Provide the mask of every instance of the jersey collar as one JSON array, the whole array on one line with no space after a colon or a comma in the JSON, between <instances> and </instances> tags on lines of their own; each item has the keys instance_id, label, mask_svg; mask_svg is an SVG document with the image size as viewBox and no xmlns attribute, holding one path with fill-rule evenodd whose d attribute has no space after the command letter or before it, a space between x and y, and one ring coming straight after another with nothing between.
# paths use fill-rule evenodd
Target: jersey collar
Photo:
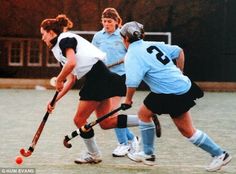
<instances>
[{"instance_id":1,"label":"jersey collar","mask_svg":"<svg viewBox=\"0 0 236 174\"><path fill-rule=\"evenodd\" d=\"M140 39L140 40L134 42L129 45L129 47L133 47L137 45L142 44L143 40L144 39Z\"/></svg>"},{"instance_id":2,"label":"jersey collar","mask_svg":"<svg viewBox=\"0 0 236 174\"><path fill-rule=\"evenodd\" d=\"M118 28L110 35L120 35L120 29ZM108 34L103 27L102 32L104 34Z\"/></svg>"},{"instance_id":3,"label":"jersey collar","mask_svg":"<svg viewBox=\"0 0 236 174\"><path fill-rule=\"evenodd\" d=\"M57 36L51 40L50 43L52 44L51 48L52 48L56 45L58 38L58 36Z\"/></svg>"}]
</instances>

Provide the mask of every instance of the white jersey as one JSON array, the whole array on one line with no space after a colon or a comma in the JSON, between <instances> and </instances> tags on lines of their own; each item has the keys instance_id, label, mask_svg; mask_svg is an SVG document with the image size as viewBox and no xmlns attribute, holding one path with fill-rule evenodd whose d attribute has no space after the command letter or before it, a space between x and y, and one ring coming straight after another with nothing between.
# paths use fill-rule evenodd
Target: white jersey
<instances>
[{"instance_id":1,"label":"white jersey","mask_svg":"<svg viewBox=\"0 0 236 174\"><path fill-rule=\"evenodd\" d=\"M65 50L68 48L73 48L75 52L76 60L76 65L74 69L73 70L73 74L77 76L78 80L79 79L91 70L92 66L99 60L100 60L104 61L106 57L106 53L103 52L96 47L92 44L80 36L70 32L63 32L58 36L57 41L54 46L53 45L52 51L55 57L62 65L63 67L65 63L66 65L67 59L65 55Z\"/></svg>"}]
</instances>

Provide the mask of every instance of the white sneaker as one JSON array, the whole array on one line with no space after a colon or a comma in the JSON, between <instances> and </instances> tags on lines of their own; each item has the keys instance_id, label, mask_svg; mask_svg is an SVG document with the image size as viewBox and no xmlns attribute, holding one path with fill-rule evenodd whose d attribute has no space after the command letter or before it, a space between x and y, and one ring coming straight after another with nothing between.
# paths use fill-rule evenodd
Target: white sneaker
<instances>
[{"instance_id":1,"label":"white sneaker","mask_svg":"<svg viewBox=\"0 0 236 174\"><path fill-rule=\"evenodd\" d=\"M129 152L133 153L138 152L140 151L140 147L141 141L139 137L137 136L135 136L133 140L129 142L130 146L130 148Z\"/></svg>"},{"instance_id":2,"label":"white sneaker","mask_svg":"<svg viewBox=\"0 0 236 174\"><path fill-rule=\"evenodd\" d=\"M74 162L78 164L94 163L97 164L95 163L100 163L102 161L101 156L100 154L95 154L97 155L87 152L81 155L81 157L77 158L76 158Z\"/></svg>"},{"instance_id":3,"label":"white sneaker","mask_svg":"<svg viewBox=\"0 0 236 174\"><path fill-rule=\"evenodd\" d=\"M127 157L136 162L143 162L144 164L152 166L155 165L155 155L146 155L142 150L141 152L129 153L128 153Z\"/></svg>"},{"instance_id":4,"label":"white sneaker","mask_svg":"<svg viewBox=\"0 0 236 174\"><path fill-rule=\"evenodd\" d=\"M227 164L231 161L232 157L226 152L225 151L222 155L213 157L213 159L209 166L207 167L206 168L207 171L213 172L221 169L221 167Z\"/></svg>"},{"instance_id":5,"label":"white sneaker","mask_svg":"<svg viewBox=\"0 0 236 174\"><path fill-rule=\"evenodd\" d=\"M114 150L112 154L114 158L115 157L123 157L128 154L128 153L130 149L130 145L120 144L119 144L115 150Z\"/></svg>"}]
</instances>

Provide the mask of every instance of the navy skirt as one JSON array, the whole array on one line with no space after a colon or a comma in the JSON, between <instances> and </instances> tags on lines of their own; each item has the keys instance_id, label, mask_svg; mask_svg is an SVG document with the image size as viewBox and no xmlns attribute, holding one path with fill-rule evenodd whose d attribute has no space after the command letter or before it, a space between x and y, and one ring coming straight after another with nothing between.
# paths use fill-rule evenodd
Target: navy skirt
<instances>
[{"instance_id":1,"label":"navy skirt","mask_svg":"<svg viewBox=\"0 0 236 174\"><path fill-rule=\"evenodd\" d=\"M116 96L125 96L126 94L125 76L121 76L110 71L102 61L98 61L97 63L93 65L92 69L85 75L85 79L84 83L81 88L80 93L80 100L90 100L99 101L110 98Z\"/></svg>"},{"instance_id":2,"label":"navy skirt","mask_svg":"<svg viewBox=\"0 0 236 174\"><path fill-rule=\"evenodd\" d=\"M144 105L150 110L154 113L158 114L159 115L164 114L168 114L173 118L181 116L182 114L186 112L192 107L196 104L194 100L203 97L204 94L202 90L193 81L190 90L184 94L180 95L170 94L157 94L152 92L148 94L144 101Z\"/></svg>"}]
</instances>

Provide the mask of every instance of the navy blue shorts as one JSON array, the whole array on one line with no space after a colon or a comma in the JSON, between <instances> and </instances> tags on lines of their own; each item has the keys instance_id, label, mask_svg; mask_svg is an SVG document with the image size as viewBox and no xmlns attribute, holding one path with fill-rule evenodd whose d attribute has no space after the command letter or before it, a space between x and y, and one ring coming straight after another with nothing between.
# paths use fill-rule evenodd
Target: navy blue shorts
<instances>
[{"instance_id":1,"label":"navy blue shorts","mask_svg":"<svg viewBox=\"0 0 236 174\"><path fill-rule=\"evenodd\" d=\"M102 61L98 61L92 68L85 76L85 80L80 90L80 100L90 100L99 101L110 98L116 96L125 96L126 94L125 75L121 76L117 74L110 71Z\"/></svg>"},{"instance_id":2,"label":"navy blue shorts","mask_svg":"<svg viewBox=\"0 0 236 174\"><path fill-rule=\"evenodd\" d=\"M189 91L184 94L180 95L168 94L157 94L152 92L148 94L148 95L144 100L144 105L150 110L154 113L158 114L159 115L164 114L168 114L173 118L181 116L182 114L186 112L192 107L196 104L194 100L203 97L204 94L202 90L193 82L192 81L191 89L190 87Z\"/></svg>"}]
</instances>

